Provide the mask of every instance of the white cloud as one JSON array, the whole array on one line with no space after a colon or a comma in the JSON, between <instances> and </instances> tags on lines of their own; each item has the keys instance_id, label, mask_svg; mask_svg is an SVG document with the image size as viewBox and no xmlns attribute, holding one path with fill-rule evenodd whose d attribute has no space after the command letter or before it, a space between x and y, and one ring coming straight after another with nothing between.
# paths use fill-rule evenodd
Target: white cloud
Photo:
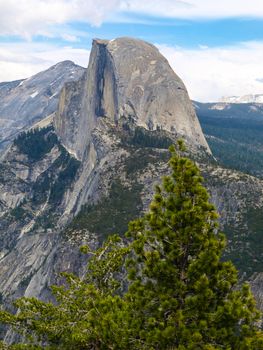
<instances>
[{"instance_id":1,"label":"white cloud","mask_svg":"<svg viewBox=\"0 0 263 350\"><path fill-rule=\"evenodd\" d=\"M195 18L214 18L237 17L263 17L263 5L262 0L208 0L187 0L183 1L179 0L153 0L149 1L133 0L123 0L121 4L121 11L133 12L148 15L176 18L190 19Z\"/></svg>"},{"instance_id":2,"label":"white cloud","mask_svg":"<svg viewBox=\"0 0 263 350\"><path fill-rule=\"evenodd\" d=\"M202 48L193 50L176 47L159 46L160 51L168 60L175 71L183 80L189 92L190 98L201 101L216 101L223 96L263 93L263 85L262 81L263 73L263 42L246 42L235 46L212 48Z\"/></svg>"},{"instance_id":3,"label":"white cloud","mask_svg":"<svg viewBox=\"0 0 263 350\"><path fill-rule=\"evenodd\" d=\"M37 34L49 34L49 28L55 25L59 25L73 21L84 21L96 26L101 24L113 10L117 9L120 2L119 0L95 0L37 0L0 0L0 35L16 35L28 38Z\"/></svg>"},{"instance_id":4,"label":"white cloud","mask_svg":"<svg viewBox=\"0 0 263 350\"><path fill-rule=\"evenodd\" d=\"M47 45L31 43L26 43L14 44L8 43L10 44L2 44L0 48L0 82L5 81L10 81L29 77L61 61L70 60L82 66L87 67L89 59L89 50L73 48L69 46L67 47L58 47L51 45Z\"/></svg>"},{"instance_id":5,"label":"white cloud","mask_svg":"<svg viewBox=\"0 0 263 350\"><path fill-rule=\"evenodd\" d=\"M52 36L52 28L58 26L76 21L82 21L97 26L109 18L113 19L115 22L126 20L133 22L146 20L139 16L136 18L131 14L136 14L160 17L190 19L236 17L258 17L263 18L263 5L262 0L222 0L218 1L208 0L154 0L148 1L132 0L44 0L0 0L0 35L16 35L30 39L34 35L39 34L48 36ZM73 34L69 32L64 34L70 36Z\"/></svg>"},{"instance_id":6,"label":"white cloud","mask_svg":"<svg viewBox=\"0 0 263 350\"><path fill-rule=\"evenodd\" d=\"M80 40L77 36L70 34L64 34L62 33L61 35L62 39L66 40L64 41L73 42L79 42Z\"/></svg>"}]
</instances>

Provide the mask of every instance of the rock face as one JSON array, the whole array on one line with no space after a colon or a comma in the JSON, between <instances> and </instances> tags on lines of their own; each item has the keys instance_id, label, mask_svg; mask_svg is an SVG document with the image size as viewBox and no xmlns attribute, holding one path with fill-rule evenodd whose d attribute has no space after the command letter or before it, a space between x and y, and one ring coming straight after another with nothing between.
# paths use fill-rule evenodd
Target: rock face
<instances>
[{"instance_id":1,"label":"rock face","mask_svg":"<svg viewBox=\"0 0 263 350\"><path fill-rule=\"evenodd\" d=\"M2 122L8 114L13 115L11 126L7 126L10 135L14 135L18 128L27 128L32 125L42 128L19 136L3 155L1 164L0 195L1 220L0 225L1 270L0 285L2 296L7 301L21 295L35 295L48 298L48 285L55 282L60 270L82 271L85 264L81 263L78 247L84 241L96 245L100 236L106 234L106 229L97 226L81 227L77 231L73 226L62 233L76 215L82 215L82 206L88 205L93 213L99 202L104 201L106 216L118 206L113 223L109 222L109 230L122 222L122 227L142 210L147 208L152 192L152 185L164 171L168 153L151 147L158 143L159 149L170 143L181 134L193 148L210 153L183 83L171 69L168 63L153 46L139 40L124 38L111 41L94 40L88 68L83 75L83 69L68 62L63 62L27 80L0 85L3 103L0 109ZM47 116L54 111L58 100L58 91L63 85L54 119L54 129L50 125L53 119ZM107 222L108 218L100 217L99 222ZM142 148L134 146L134 142L142 143ZM143 150L147 143L150 153Z\"/></svg>"},{"instance_id":2,"label":"rock face","mask_svg":"<svg viewBox=\"0 0 263 350\"><path fill-rule=\"evenodd\" d=\"M249 176L219 168L213 160L183 83L171 69L168 63L152 45L134 39L123 38L110 41L94 40L88 68L82 75L79 69L79 79L66 83L61 91L58 108L52 124L39 130L33 128L29 133L20 135L6 151L0 164L0 289L3 300L8 304L13 298L23 295L40 297L47 300L50 296L48 286L59 281L59 271L71 271L82 274L85 269L85 257L79 255L79 246L84 243L95 246L110 233L125 232L128 222L147 209L152 196L154 183L167 172L167 161L170 157L166 147L179 136L185 138L195 159L201 164L207 178L213 201L219 205L222 227L234 226L242 221L243 228L248 227L247 212L252 205L249 199L252 193L263 194L263 182ZM258 264L252 255L257 252L257 245L250 248L249 274ZM263 209L263 203L258 194L255 198L257 214ZM230 236L234 248L240 249L240 240L235 236ZM21 88L21 82L14 82L12 89ZM241 221L235 220L235 213L238 209ZM37 125L42 127L46 121L40 118ZM242 241L241 248L246 247L246 241ZM254 235L252 228L249 234Z\"/></svg>"},{"instance_id":3,"label":"rock face","mask_svg":"<svg viewBox=\"0 0 263 350\"><path fill-rule=\"evenodd\" d=\"M89 143L91 130L97 125L98 118L105 117L117 125L124 119L149 130L162 129L177 135L182 135L192 144L203 147L210 152L184 85L180 78L173 71L166 60L154 46L143 41L129 38L122 38L110 41L94 39L87 74L79 83L67 84L62 92L59 105L59 110L55 119L55 127L65 147L75 153L79 159L82 159Z\"/></svg>"},{"instance_id":4,"label":"rock face","mask_svg":"<svg viewBox=\"0 0 263 350\"><path fill-rule=\"evenodd\" d=\"M40 120L55 112L57 108L60 91L66 82L78 80L86 70L70 61L65 61L57 64L45 71L39 73L28 79L11 82L1 83L0 86L0 148L4 147L13 140L18 133L29 128L35 123Z\"/></svg>"}]
</instances>

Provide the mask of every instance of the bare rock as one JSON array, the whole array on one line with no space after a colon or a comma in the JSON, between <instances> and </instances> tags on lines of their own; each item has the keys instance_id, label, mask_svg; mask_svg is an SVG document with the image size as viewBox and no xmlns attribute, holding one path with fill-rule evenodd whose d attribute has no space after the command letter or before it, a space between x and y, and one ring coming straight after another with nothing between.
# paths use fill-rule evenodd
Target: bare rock
<instances>
[{"instance_id":1,"label":"bare rock","mask_svg":"<svg viewBox=\"0 0 263 350\"><path fill-rule=\"evenodd\" d=\"M94 39L88 69L83 79L76 83L67 84L60 95L59 109L55 119L55 127L65 147L82 160L89 146L92 130L97 126L98 118L106 117L117 125L124 118L149 130L163 129L177 135L182 135L189 143L198 147L202 146L209 154L210 151L189 98L186 88L181 80L174 72L167 61L153 45L140 40L128 38L121 38L109 41Z\"/></svg>"}]
</instances>

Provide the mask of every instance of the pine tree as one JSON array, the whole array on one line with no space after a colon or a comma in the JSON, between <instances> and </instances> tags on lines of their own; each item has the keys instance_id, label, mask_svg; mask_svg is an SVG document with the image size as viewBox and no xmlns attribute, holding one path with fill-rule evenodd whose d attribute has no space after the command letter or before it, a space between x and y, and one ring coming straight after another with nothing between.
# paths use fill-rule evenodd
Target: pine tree
<instances>
[{"instance_id":1,"label":"pine tree","mask_svg":"<svg viewBox=\"0 0 263 350\"><path fill-rule=\"evenodd\" d=\"M189 159L181 156L171 147L172 156L170 163L172 174L164 178L162 186L157 186L155 195L150 207L150 211L142 218L130 223L129 234L133 238L132 245L135 256L128 261L129 277L132 281L128 291L129 301L132 305L137 323L138 348L153 349L166 349L170 348L183 350L200 349L252 349L251 340L255 334L256 328L255 323L258 317L253 297L247 284L243 285L240 290L237 285L239 275L232 263L222 261L222 254L226 243L224 235L218 231L218 216L213 205L209 201L208 193L202 184L203 180L197 166ZM184 150L183 144L179 142L180 150Z\"/></svg>"},{"instance_id":2,"label":"pine tree","mask_svg":"<svg viewBox=\"0 0 263 350\"><path fill-rule=\"evenodd\" d=\"M53 287L56 304L42 302L34 298L22 298L15 303L19 311L16 316L2 310L0 314L1 321L12 326L23 335L25 340L18 348L46 349L140 349L215 350L219 349L232 350L258 350L263 349L262 335L257 326L259 315L248 285L238 286L238 274L232 263L223 261L222 256L225 245L225 238L219 231L217 214L202 183L203 179L197 166L189 159L180 155L185 149L180 141L178 150L171 148L172 156L170 162L172 173L164 178L162 185L156 187L156 192L148 213L130 223L128 233L129 241L124 243L119 236L110 237L97 251L92 252L85 246L82 251L93 255L89 261L87 275L82 279L66 273L67 286Z\"/></svg>"},{"instance_id":3,"label":"pine tree","mask_svg":"<svg viewBox=\"0 0 263 350\"><path fill-rule=\"evenodd\" d=\"M41 301L35 298L20 298L14 303L19 312L15 315L5 311L0 312L0 320L4 323L10 325L23 339L22 344L11 346L6 349L55 349L70 350L127 349L127 339L121 337L121 324L120 319L126 308L126 304L118 292L122 287L120 280L113 277L114 273L121 270L126 256L130 248L123 245L122 240L117 236L111 236L104 243L102 247L93 252L86 246L81 248L82 252L91 254L88 265L88 273L83 279L72 274L66 273L61 274L66 278L66 284L61 286L53 286L52 291L56 300L55 304Z\"/></svg>"}]
</instances>

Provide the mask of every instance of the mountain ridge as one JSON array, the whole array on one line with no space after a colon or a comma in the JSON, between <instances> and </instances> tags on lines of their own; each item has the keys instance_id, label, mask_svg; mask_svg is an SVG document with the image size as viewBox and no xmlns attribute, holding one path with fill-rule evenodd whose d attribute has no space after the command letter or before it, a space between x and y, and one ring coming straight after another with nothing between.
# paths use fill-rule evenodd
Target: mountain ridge
<instances>
[{"instance_id":1,"label":"mountain ridge","mask_svg":"<svg viewBox=\"0 0 263 350\"><path fill-rule=\"evenodd\" d=\"M57 108L59 95L60 91L66 82L77 80L83 73L85 69L77 65L70 61L63 61L52 66L48 69L38 73L29 78L11 82L4 82L0 84L0 123L1 127L0 136L0 148L5 149L20 132L29 128L35 123L40 120L55 112Z\"/></svg>"},{"instance_id":2,"label":"mountain ridge","mask_svg":"<svg viewBox=\"0 0 263 350\"><path fill-rule=\"evenodd\" d=\"M75 81L66 82L60 93L58 107L52 123L42 128L31 129L19 135L9 147L1 161L0 192L0 247L1 251L0 268L0 288L4 302L8 304L15 298L23 295L39 297L46 300L50 298L49 286L60 282L59 271L71 271L81 275L85 268L85 257L80 255L79 246L85 244L95 247L109 234L119 229L123 233L129 220L147 210L153 191L153 186L166 173L169 156L168 145L175 142L180 137L184 137L191 157L199 163L206 178L210 180L208 186L213 202L219 205L222 227L236 227L235 212L238 207L242 229L247 226L246 213L251 205L248 196L254 192L261 194L263 187L262 181L251 176L219 167L211 155L184 85L160 54L151 44L148 58L145 54L145 44L138 40L130 40L125 47L126 38L110 41L94 41L88 69ZM245 250L247 241L230 234L232 248ZM241 273L252 275L253 257L257 247L251 245L247 267ZM258 196L254 197L260 211L263 205ZM156 75L153 83L150 79L153 71ZM154 56L159 61L149 64ZM164 112L158 120L158 110ZM183 128L179 123L185 117ZM138 66L142 67L138 78ZM253 229L247 233L253 236ZM126 67L129 60L133 63ZM131 52L130 58L126 57Z\"/></svg>"},{"instance_id":3,"label":"mountain ridge","mask_svg":"<svg viewBox=\"0 0 263 350\"><path fill-rule=\"evenodd\" d=\"M257 103L262 104L263 102L263 94L247 94L249 95L235 96L225 96L221 98L218 102L221 103Z\"/></svg>"}]
</instances>

